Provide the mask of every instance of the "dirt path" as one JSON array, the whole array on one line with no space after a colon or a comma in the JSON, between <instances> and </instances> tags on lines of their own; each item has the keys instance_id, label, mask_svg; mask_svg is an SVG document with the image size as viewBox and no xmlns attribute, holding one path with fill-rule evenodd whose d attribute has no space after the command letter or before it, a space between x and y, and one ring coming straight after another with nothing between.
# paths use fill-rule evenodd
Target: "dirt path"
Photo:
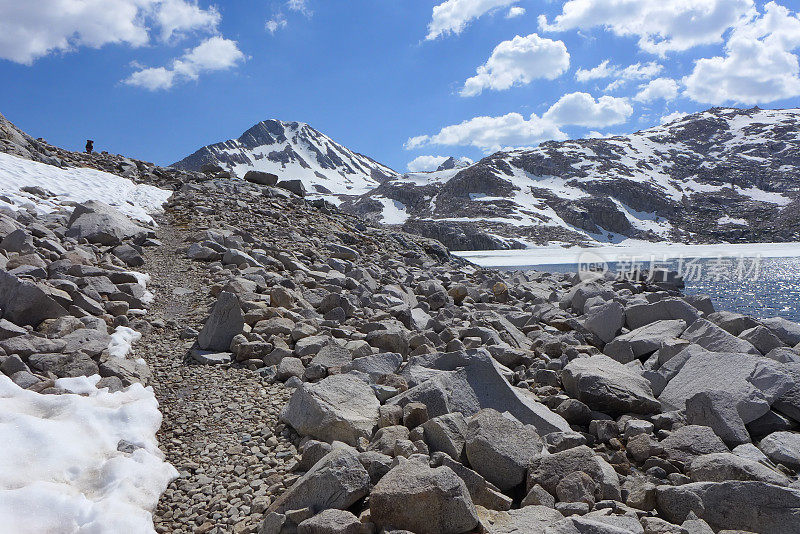
<instances>
[{"instance_id":1,"label":"dirt path","mask_svg":"<svg viewBox=\"0 0 800 534\"><path fill-rule=\"evenodd\" d=\"M205 265L187 259L178 250L185 245L185 232L171 224L168 214L159 220L159 238L164 245L148 249L144 271L151 275L149 288L156 296L148 316L154 327L136 346L137 354L145 358L154 374L152 383L164 417L160 435L161 447L168 459L182 474L162 496L154 518L157 531L161 533L190 533L255 532L271 497L283 490L285 465L294 460L295 449L276 427L278 414L290 392L281 385L268 384L255 372L239 367L200 366L186 360L193 340L181 340L180 333L186 327L201 329L212 300L208 293L212 283Z\"/></svg>"}]
</instances>

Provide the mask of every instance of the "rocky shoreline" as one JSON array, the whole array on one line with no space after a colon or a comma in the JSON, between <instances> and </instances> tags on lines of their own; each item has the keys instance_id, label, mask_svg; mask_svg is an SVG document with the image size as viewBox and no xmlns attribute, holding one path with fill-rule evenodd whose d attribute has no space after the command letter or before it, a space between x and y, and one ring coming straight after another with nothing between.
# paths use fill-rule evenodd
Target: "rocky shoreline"
<instances>
[{"instance_id":1,"label":"rocky shoreline","mask_svg":"<svg viewBox=\"0 0 800 534\"><path fill-rule=\"evenodd\" d=\"M153 386L164 416L160 445L181 476L164 492L153 519L158 532L323 533L415 532L420 533L763 533L800 533L800 325L779 319L760 320L715 310L709 298L683 296L680 280L663 272L630 280L603 279L586 282L575 275L485 270L453 257L436 241L371 225L320 202L309 202L281 188L136 164L135 180L175 190L156 229L140 227L102 203L90 202L47 216L24 211L0 213L0 277L14 292L1 290L0 369L22 387L55 395L54 377L102 374L102 385L117 390L137 380ZM145 360L109 357L110 329L119 325L144 334L134 351ZM141 278L126 273L134 268L148 274L156 299L150 302Z\"/></svg>"}]
</instances>

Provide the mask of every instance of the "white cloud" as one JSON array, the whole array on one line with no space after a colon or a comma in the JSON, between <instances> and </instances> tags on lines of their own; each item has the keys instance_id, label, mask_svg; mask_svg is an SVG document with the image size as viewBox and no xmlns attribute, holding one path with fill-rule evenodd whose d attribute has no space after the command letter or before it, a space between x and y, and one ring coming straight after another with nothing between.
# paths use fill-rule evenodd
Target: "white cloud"
<instances>
[{"instance_id":1,"label":"white cloud","mask_svg":"<svg viewBox=\"0 0 800 534\"><path fill-rule=\"evenodd\" d=\"M446 36L450 34L460 34L472 20L476 19L493 10L507 7L519 0L447 0L433 8L432 19L428 26L427 40L433 40L441 36Z\"/></svg>"},{"instance_id":2,"label":"white cloud","mask_svg":"<svg viewBox=\"0 0 800 534\"><path fill-rule=\"evenodd\" d=\"M528 145L534 145L546 140L562 140L568 138L556 125L533 114L527 119L519 113L511 113L497 117L481 116L453 125L442 128L439 133L432 136L419 136L409 139L405 146L408 150L427 145L474 146L488 152L500 150L502 147Z\"/></svg>"},{"instance_id":3,"label":"white cloud","mask_svg":"<svg viewBox=\"0 0 800 534\"><path fill-rule=\"evenodd\" d=\"M275 34L277 30L281 29L286 27L288 23L283 13L276 13L271 19L267 21L265 27L271 34Z\"/></svg>"},{"instance_id":4,"label":"white cloud","mask_svg":"<svg viewBox=\"0 0 800 534\"><path fill-rule=\"evenodd\" d=\"M507 20L508 19L515 18L521 16L523 16L526 12L527 11L523 8L518 6L515 6L510 8L506 15Z\"/></svg>"},{"instance_id":5,"label":"white cloud","mask_svg":"<svg viewBox=\"0 0 800 534\"><path fill-rule=\"evenodd\" d=\"M603 96L595 100L589 93L576 92L562 96L543 116L543 119L550 121L560 126L571 125L589 127L602 127L624 123L633 114L633 109L626 99L607 96Z\"/></svg>"},{"instance_id":6,"label":"white cloud","mask_svg":"<svg viewBox=\"0 0 800 534\"><path fill-rule=\"evenodd\" d=\"M69 52L81 47L100 48L109 44L124 44L134 47L140 47L150 43L152 33L164 41L196 30L215 31L221 17L215 8L201 9L194 0L45 0L29 1L1 0L0 5L0 58L29 65L37 59L54 52Z\"/></svg>"},{"instance_id":7,"label":"white cloud","mask_svg":"<svg viewBox=\"0 0 800 534\"><path fill-rule=\"evenodd\" d=\"M661 117L659 122L662 124L668 124L672 122L682 118L688 115L688 113L680 112L677 111Z\"/></svg>"},{"instance_id":8,"label":"white cloud","mask_svg":"<svg viewBox=\"0 0 800 534\"><path fill-rule=\"evenodd\" d=\"M497 90L506 90L515 85L526 85L536 78L554 79L564 73L569 67L570 56L563 42L542 38L535 33L525 37L515 36L512 40L502 42L496 46L487 62L477 68L477 75L467 80L461 92L461 96L474 96L479 94L486 88Z\"/></svg>"},{"instance_id":9,"label":"white cloud","mask_svg":"<svg viewBox=\"0 0 800 534\"><path fill-rule=\"evenodd\" d=\"M161 39L167 41L174 35L187 31L200 30L212 31L217 28L221 20L221 16L215 7L211 6L208 10L201 9L195 1L173 0L165 0L159 7L156 14L156 19L161 29Z\"/></svg>"},{"instance_id":10,"label":"white cloud","mask_svg":"<svg viewBox=\"0 0 800 534\"><path fill-rule=\"evenodd\" d=\"M575 79L580 82L586 82L597 79L605 79L613 77L619 78L612 83L624 84L627 80L639 80L652 78L661 72L664 67L660 64L653 61L646 63L636 63L623 68L610 63L610 60L605 60L597 66L591 69L587 69L579 68L576 72Z\"/></svg>"},{"instance_id":11,"label":"white cloud","mask_svg":"<svg viewBox=\"0 0 800 534\"><path fill-rule=\"evenodd\" d=\"M172 88L178 81L196 80L200 74L206 72L226 70L235 66L246 58L239 49L236 42L219 36L215 36L207 39L196 47L186 52L181 58L173 60L169 68L165 67L145 68L135 72L123 82L128 85L145 88L152 91Z\"/></svg>"},{"instance_id":12,"label":"white cloud","mask_svg":"<svg viewBox=\"0 0 800 534\"><path fill-rule=\"evenodd\" d=\"M748 105L775 101L800 95L800 65L797 55L792 53L800 44L800 16L773 2L768 2L764 14L735 28L725 46L725 55L697 60L691 74L683 79L688 97L698 102L717 105L729 102L734 102Z\"/></svg>"},{"instance_id":13,"label":"white cloud","mask_svg":"<svg viewBox=\"0 0 800 534\"><path fill-rule=\"evenodd\" d=\"M586 30L594 27L601 26L619 36L639 37L638 45L642 50L663 56L666 52L687 50L695 46L722 42L724 33L730 28L750 18L755 10L753 0L568 0L563 5L561 14L557 15L551 25L543 14L538 18L541 29L548 31Z\"/></svg>"},{"instance_id":14,"label":"white cloud","mask_svg":"<svg viewBox=\"0 0 800 534\"><path fill-rule=\"evenodd\" d=\"M674 80L667 78L657 78L646 84L640 85L640 90L633 98L634 101L645 103L660 99L667 101L673 100L678 96L679 88L679 84Z\"/></svg>"},{"instance_id":15,"label":"white cloud","mask_svg":"<svg viewBox=\"0 0 800 534\"><path fill-rule=\"evenodd\" d=\"M586 82L591 80L608 78L616 73L616 66L610 64L610 60L605 60L597 66L591 69L587 69L579 68L576 72L575 77L578 82Z\"/></svg>"},{"instance_id":16,"label":"white cloud","mask_svg":"<svg viewBox=\"0 0 800 534\"><path fill-rule=\"evenodd\" d=\"M449 158L445 156L440 156L422 155L409 162L407 167L409 171L414 172L432 171L436 169Z\"/></svg>"},{"instance_id":17,"label":"white cloud","mask_svg":"<svg viewBox=\"0 0 800 534\"><path fill-rule=\"evenodd\" d=\"M592 129L586 137L588 139L601 139L615 137L615 134L610 132L603 133Z\"/></svg>"},{"instance_id":18,"label":"white cloud","mask_svg":"<svg viewBox=\"0 0 800 534\"><path fill-rule=\"evenodd\" d=\"M482 116L443 128L435 135L423 135L410 138L405 145L405 149L415 149L427 145L474 146L488 152L503 148L535 145L547 140L562 140L568 137L560 128L566 126L604 127L625 122L633 114L633 109L626 99L607 96L603 96L596 100L591 95L584 93L572 93L561 97L542 117L532 113L528 119L518 113L510 113L498 117Z\"/></svg>"}]
</instances>

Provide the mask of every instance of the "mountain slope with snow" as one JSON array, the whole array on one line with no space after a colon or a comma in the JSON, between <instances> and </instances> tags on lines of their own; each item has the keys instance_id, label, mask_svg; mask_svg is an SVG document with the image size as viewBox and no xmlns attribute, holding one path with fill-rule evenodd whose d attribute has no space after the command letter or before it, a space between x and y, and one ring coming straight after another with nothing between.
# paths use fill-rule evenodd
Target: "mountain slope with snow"
<instances>
[{"instance_id":1,"label":"mountain slope with snow","mask_svg":"<svg viewBox=\"0 0 800 534\"><path fill-rule=\"evenodd\" d=\"M171 166L196 172L205 164L216 164L240 177L250 170L265 171L276 175L281 179L300 179L311 193L342 195L361 195L389 179L399 177L398 173L366 156L352 151L304 123L267 120L255 125L238 138L206 146Z\"/></svg>"},{"instance_id":2,"label":"mountain slope with snow","mask_svg":"<svg viewBox=\"0 0 800 534\"><path fill-rule=\"evenodd\" d=\"M710 242L788 241L800 239L800 203L796 202L800 185L800 109L778 110L715 108L627 136L544 143L535 148L498 152L468 167L409 174L385 182L366 195L344 203L342 207L361 216L389 223L404 223L404 229L439 239L454 249L513 248L546 243L615 243L630 239L655 241Z\"/></svg>"}]
</instances>

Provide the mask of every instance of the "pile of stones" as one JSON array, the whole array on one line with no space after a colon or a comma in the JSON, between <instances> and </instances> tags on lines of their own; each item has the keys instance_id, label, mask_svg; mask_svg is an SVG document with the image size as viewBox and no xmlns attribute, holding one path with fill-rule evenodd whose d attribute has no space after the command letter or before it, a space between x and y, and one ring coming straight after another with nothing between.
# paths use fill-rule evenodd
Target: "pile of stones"
<instances>
[{"instance_id":1,"label":"pile of stones","mask_svg":"<svg viewBox=\"0 0 800 534\"><path fill-rule=\"evenodd\" d=\"M124 345L137 335L133 329L120 332L118 340L111 337L115 330L133 327L142 330L149 326L143 319L149 300L145 276L131 270L143 265L142 247L157 246L158 242L152 238L153 229L134 222L112 207L97 201L89 201L48 214L7 210L0 211L0 370L21 387L43 393L58 393L53 381L57 378L98 375L102 377L99 386L115 391L134 382L148 383L149 371L145 362L127 356ZM52 195L36 187L28 189L28 193L45 198Z\"/></svg>"}]
</instances>

